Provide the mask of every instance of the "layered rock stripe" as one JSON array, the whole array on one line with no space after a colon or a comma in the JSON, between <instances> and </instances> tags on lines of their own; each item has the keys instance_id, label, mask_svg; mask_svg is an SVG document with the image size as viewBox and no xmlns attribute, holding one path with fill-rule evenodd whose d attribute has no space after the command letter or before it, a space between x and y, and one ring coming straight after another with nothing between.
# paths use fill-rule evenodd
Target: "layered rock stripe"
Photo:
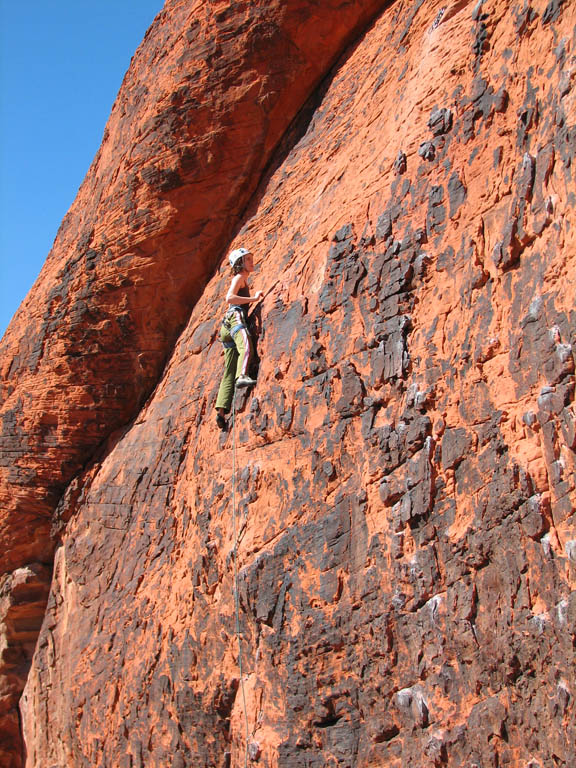
<instances>
[{"instance_id":1,"label":"layered rock stripe","mask_svg":"<svg viewBox=\"0 0 576 768\"><path fill-rule=\"evenodd\" d=\"M259 268L253 284L269 292L254 319L260 363L256 388L237 397L237 473L233 479L232 435L217 431L212 412L222 361L216 335L229 275L224 263L202 290L154 391L136 416L58 490L54 578L21 707L28 766L150 766L243 765L246 746L253 762L268 766L572 765L574 760L575 533L574 528L574 293L575 9L559 2L509 3L490 0L484 3L396 2L385 8L332 69L261 179L259 171L236 218L242 226L235 240L213 238L215 256L242 243L254 251ZM234 481L242 524L238 546L243 661L249 725L247 746L235 634L231 492ZM159 279L158 290L169 308L174 293Z\"/></svg>"}]
</instances>

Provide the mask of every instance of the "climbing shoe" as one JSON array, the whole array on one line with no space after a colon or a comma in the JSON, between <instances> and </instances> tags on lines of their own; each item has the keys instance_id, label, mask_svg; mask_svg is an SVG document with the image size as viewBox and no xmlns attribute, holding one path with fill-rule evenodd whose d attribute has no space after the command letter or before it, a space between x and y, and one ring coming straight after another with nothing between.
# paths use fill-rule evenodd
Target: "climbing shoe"
<instances>
[{"instance_id":1,"label":"climbing shoe","mask_svg":"<svg viewBox=\"0 0 576 768\"><path fill-rule=\"evenodd\" d=\"M217 426L222 430L225 431L227 430L227 422L225 418L222 414L218 413L216 419Z\"/></svg>"},{"instance_id":2,"label":"climbing shoe","mask_svg":"<svg viewBox=\"0 0 576 768\"><path fill-rule=\"evenodd\" d=\"M256 384L256 380L252 379L246 375L240 375L236 380L236 387L248 387Z\"/></svg>"}]
</instances>

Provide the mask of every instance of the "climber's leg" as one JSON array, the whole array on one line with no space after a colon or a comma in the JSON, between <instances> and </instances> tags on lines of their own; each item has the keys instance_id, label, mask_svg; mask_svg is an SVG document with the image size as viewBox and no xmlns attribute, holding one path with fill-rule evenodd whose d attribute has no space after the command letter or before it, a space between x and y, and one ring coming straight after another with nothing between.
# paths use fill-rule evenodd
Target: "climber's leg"
<instances>
[{"instance_id":1,"label":"climber's leg","mask_svg":"<svg viewBox=\"0 0 576 768\"><path fill-rule=\"evenodd\" d=\"M237 366L238 354L237 348L230 335L228 330L223 326L220 333L220 338L224 346L224 353L225 359L224 372L221 380L215 407L222 410L226 413L230 411L234 389L234 383Z\"/></svg>"},{"instance_id":2,"label":"climber's leg","mask_svg":"<svg viewBox=\"0 0 576 768\"><path fill-rule=\"evenodd\" d=\"M236 386L242 387L255 384L255 380L251 379L248 375L248 370L252 355L252 341L250 335L244 325L232 329L233 337L238 353L238 357L236 369Z\"/></svg>"}]
</instances>

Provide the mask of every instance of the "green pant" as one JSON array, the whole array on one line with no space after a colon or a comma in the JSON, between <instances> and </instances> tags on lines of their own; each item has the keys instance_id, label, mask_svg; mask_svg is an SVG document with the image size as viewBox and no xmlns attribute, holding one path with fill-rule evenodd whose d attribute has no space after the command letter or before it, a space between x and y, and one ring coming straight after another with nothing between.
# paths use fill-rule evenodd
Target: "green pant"
<instances>
[{"instance_id":1,"label":"green pant","mask_svg":"<svg viewBox=\"0 0 576 768\"><path fill-rule=\"evenodd\" d=\"M227 312L220 330L220 339L224 347L225 366L218 393L216 404L215 408L223 408L227 413L230 409L236 380L240 375L247 375L248 368L252 352L252 341L245 324L245 317L243 311L237 307L233 307Z\"/></svg>"}]
</instances>

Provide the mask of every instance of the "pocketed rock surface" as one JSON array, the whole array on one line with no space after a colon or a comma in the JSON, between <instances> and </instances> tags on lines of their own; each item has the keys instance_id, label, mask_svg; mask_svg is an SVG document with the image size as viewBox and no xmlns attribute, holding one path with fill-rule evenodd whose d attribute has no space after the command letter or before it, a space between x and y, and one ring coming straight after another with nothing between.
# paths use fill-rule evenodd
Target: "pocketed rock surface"
<instances>
[{"instance_id":1,"label":"pocketed rock surface","mask_svg":"<svg viewBox=\"0 0 576 768\"><path fill-rule=\"evenodd\" d=\"M54 327L45 339L69 340L64 374L54 353L31 361L33 342L7 377L13 411L5 420L22 458L7 471L7 499L22 500L21 513L4 505L7 565L1 604L7 617L36 604L35 622L25 640L13 620L5 666L21 648L21 671L9 670L15 693L26 670L24 645L36 648L20 708L27 766L234 766L446 766L569 766L575 763L576 530L574 369L575 305L576 8L568 2L397 2L383 3L368 28L346 21L330 55L308 55L318 69L305 88L302 75L282 82L282 97L293 113L260 129L267 152L218 132L212 143L221 165L195 189L192 176L209 155L199 149L170 216L161 182L133 201L136 218L147 204L157 228L143 257L131 226L118 233L127 249L109 260L117 280L129 273L133 284L105 294L109 322L125 314L130 327L145 328L160 305L169 321L147 380L130 378L135 366L103 365L106 353L65 332L72 309L55 310L45 299L63 280L54 254L14 325L48 312ZM257 385L236 397L235 431L217 430L213 408L223 359L216 336L230 274L221 255L239 244L252 248L258 264L252 283L267 294L251 318L258 351ZM140 61L161 61L167 33L180 40L183 5L169 3L140 48ZM156 116L173 157L183 157L188 121L170 123L144 91L131 112L135 125L148 110ZM61 238L79 236L75 217L100 216L102 238L120 214L110 201L110 218L91 206L83 189ZM323 2L298 29L309 50L334 18L333 6ZM145 353L150 336L114 337L122 361ZM41 395L49 386L52 400L68 426L50 431ZM261 51L260 76L286 63L279 50ZM105 167L143 149L127 129L125 156L110 147ZM256 5L221 6L231 30ZM209 64L215 78L236 37L227 36ZM88 306L96 306L97 282L74 283ZM190 225L200 189L206 206L202 231ZM82 410L84 391L108 393L92 407ZM166 103L178 104L173 74L164 84ZM219 209L209 194L213 184L227 193ZM227 162L241 168L234 186L224 172ZM209 116L228 126L223 102ZM192 122L198 136L209 135L209 125ZM192 262L195 277L187 287L182 276ZM80 413L102 425L92 433ZM160 152L153 166L171 168ZM115 109L129 91L130 71ZM140 392L122 395L129 380ZM78 389L61 382L78 375ZM55 544L47 541L51 515ZM203 23L201 6L189 11ZM180 72L194 73L189 59Z\"/></svg>"}]
</instances>

